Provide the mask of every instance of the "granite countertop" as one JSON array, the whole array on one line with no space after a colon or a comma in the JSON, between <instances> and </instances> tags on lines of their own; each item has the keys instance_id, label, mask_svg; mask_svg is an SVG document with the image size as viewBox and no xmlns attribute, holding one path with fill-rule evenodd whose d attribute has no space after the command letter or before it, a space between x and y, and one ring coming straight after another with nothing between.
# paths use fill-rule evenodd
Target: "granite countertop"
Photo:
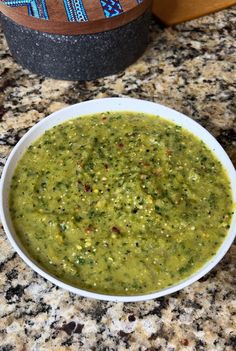
<instances>
[{"instance_id":1,"label":"granite countertop","mask_svg":"<svg viewBox=\"0 0 236 351\"><path fill-rule=\"evenodd\" d=\"M34 273L19 257L10 246L2 229L0 235L0 351L16 350L21 351L72 351L77 350L112 351L116 350L163 351L193 350L200 351L228 351L235 350L236 344L235 266L236 246L232 246L223 260L206 276L199 281L181 291L166 297L140 303L120 303L102 302L76 296L57 287ZM236 35L234 23L236 16L236 9L232 8L209 16L167 29L154 22L151 27L151 39L150 44L144 55L133 65L120 74L89 82L56 81L34 75L23 69L11 58L3 36L1 38L1 82L0 165L3 166L12 148L30 127L50 113L70 104L89 99L116 96L127 96L145 99L161 103L185 113L205 127L219 140L236 167L236 142L235 69Z\"/></svg>"}]
</instances>

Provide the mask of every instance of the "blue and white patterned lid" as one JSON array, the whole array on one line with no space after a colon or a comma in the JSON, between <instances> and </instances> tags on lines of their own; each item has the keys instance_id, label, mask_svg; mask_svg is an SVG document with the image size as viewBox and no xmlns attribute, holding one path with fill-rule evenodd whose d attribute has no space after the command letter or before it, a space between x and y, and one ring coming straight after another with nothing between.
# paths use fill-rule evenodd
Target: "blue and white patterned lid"
<instances>
[{"instance_id":1,"label":"blue and white patterned lid","mask_svg":"<svg viewBox=\"0 0 236 351\"><path fill-rule=\"evenodd\" d=\"M12 20L19 24L29 28L56 34L80 34L95 33L105 31L119 27L133 20L143 14L151 4L152 0L0 0L0 11Z\"/></svg>"},{"instance_id":2,"label":"blue and white patterned lid","mask_svg":"<svg viewBox=\"0 0 236 351\"><path fill-rule=\"evenodd\" d=\"M122 14L130 10L134 7L142 3L143 0L98 0L89 1L83 0L61 0L61 4L63 6L58 6L60 1L46 0L0 0L4 4L10 7L17 8L22 8L27 10L29 16L32 16L39 19L43 19L48 20L52 17L50 15L51 9L54 15L57 7L60 12L64 7L64 12L69 22L82 22L92 20L94 19L93 13L95 13L98 9L101 17L108 18Z\"/></svg>"}]
</instances>

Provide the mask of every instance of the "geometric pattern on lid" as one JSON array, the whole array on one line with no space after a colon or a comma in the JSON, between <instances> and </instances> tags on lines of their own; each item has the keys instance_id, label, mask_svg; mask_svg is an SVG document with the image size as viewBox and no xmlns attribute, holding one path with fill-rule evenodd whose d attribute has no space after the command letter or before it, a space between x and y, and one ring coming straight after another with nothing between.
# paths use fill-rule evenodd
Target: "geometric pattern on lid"
<instances>
[{"instance_id":1,"label":"geometric pattern on lid","mask_svg":"<svg viewBox=\"0 0 236 351\"><path fill-rule=\"evenodd\" d=\"M15 7L26 6L28 11L29 16L32 16L41 19L49 19L46 5L46 0L1 0L3 3L11 7Z\"/></svg>"},{"instance_id":2,"label":"geometric pattern on lid","mask_svg":"<svg viewBox=\"0 0 236 351\"><path fill-rule=\"evenodd\" d=\"M50 20L50 16L47 10L54 7L54 0L0 0L1 2L10 7L26 7L27 9L28 15L40 19ZM60 11L64 11L64 18L66 17L69 22L86 22L93 19L88 17L87 11L86 7L88 6L86 1L82 0L58 0L63 4ZM114 17L120 15L128 10L130 6L135 8L135 3L138 5L142 3L145 0L134 0L134 4L130 5L130 1L127 1L125 10L123 9L122 4L124 4L125 0L121 1L117 0L91 0L91 3L96 2L97 6L101 9L103 14L103 18L109 18ZM54 12L55 12L57 8L54 8ZM90 6L90 12L91 10L91 4ZM47 8L47 2L48 4L48 9Z\"/></svg>"},{"instance_id":3,"label":"geometric pattern on lid","mask_svg":"<svg viewBox=\"0 0 236 351\"><path fill-rule=\"evenodd\" d=\"M119 1L111 0L100 0L101 5L103 9L104 14L106 18L112 17L120 14L124 11L123 10L121 6Z\"/></svg>"},{"instance_id":4,"label":"geometric pattern on lid","mask_svg":"<svg viewBox=\"0 0 236 351\"><path fill-rule=\"evenodd\" d=\"M86 11L82 2L82 0L64 0L64 4L68 20L68 21L73 22L78 21L76 22L81 22L88 21L88 17L87 16Z\"/></svg>"}]
</instances>

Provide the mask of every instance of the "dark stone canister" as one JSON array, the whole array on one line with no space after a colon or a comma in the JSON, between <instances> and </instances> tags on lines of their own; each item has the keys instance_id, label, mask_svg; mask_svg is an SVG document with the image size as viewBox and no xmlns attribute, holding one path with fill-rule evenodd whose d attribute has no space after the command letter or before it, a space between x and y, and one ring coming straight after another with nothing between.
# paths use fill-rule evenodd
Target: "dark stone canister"
<instances>
[{"instance_id":1,"label":"dark stone canister","mask_svg":"<svg viewBox=\"0 0 236 351\"><path fill-rule=\"evenodd\" d=\"M58 79L75 80L89 80L117 73L133 63L144 51L148 42L148 31L151 9L151 0L0 0L1 20L4 33L12 55L22 66L34 73Z\"/></svg>"}]
</instances>

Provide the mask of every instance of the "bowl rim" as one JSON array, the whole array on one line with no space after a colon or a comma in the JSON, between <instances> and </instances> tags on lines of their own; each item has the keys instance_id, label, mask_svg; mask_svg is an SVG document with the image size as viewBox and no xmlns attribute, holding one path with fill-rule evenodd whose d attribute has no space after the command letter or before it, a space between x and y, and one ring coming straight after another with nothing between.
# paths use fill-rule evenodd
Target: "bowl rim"
<instances>
[{"instance_id":1,"label":"bowl rim","mask_svg":"<svg viewBox=\"0 0 236 351\"><path fill-rule=\"evenodd\" d=\"M12 150L3 169L0 186L0 215L5 232L9 241L14 249L28 266L30 267L40 275L56 285L66 290L85 297L106 301L129 302L144 301L164 296L180 290L195 282L205 275L216 266L226 253L230 247L236 235L236 172L232 163L226 152L212 135L203 127L198 123L185 115L175 110L160 104L144 100L131 98L122 97L120 98L107 98L90 100L82 102L66 107L55 112L44 118L29 129ZM177 283L169 287L151 293L136 295L114 295L98 293L78 288L57 278L45 269L38 265L36 262L17 240L17 236L12 225L9 212L8 203L9 188L14 171L18 161L28 146L48 129L67 120L95 113L104 112L106 111L123 111L142 112L160 116L165 119L183 127L191 132L200 139L203 140L221 163L227 172L231 185L233 201L233 212L231 224L228 233L215 255L193 274Z\"/></svg>"}]
</instances>

